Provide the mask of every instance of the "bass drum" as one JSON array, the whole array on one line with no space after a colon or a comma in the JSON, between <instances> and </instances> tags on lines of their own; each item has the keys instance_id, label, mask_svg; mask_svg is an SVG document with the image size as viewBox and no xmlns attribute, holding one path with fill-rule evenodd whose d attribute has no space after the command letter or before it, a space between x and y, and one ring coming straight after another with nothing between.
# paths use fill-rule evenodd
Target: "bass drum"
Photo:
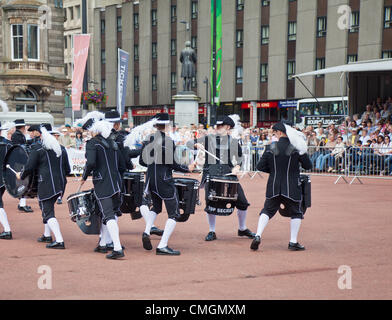
<instances>
[{"instance_id":1,"label":"bass drum","mask_svg":"<svg viewBox=\"0 0 392 320\"><path fill-rule=\"evenodd\" d=\"M15 172L21 172L24 168L27 163L29 157L30 151L28 147L20 145L15 145L10 148L7 153L4 160L3 169L2 167L4 182L7 190L10 195L15 198L20 198L24 197L33 198L37 197L38 189L38 182L37 175L35 174L24 179L25 180L20 180L16 179L15 173L9 168L7 168L8 164Z\"/></svg>"}]
</instances>

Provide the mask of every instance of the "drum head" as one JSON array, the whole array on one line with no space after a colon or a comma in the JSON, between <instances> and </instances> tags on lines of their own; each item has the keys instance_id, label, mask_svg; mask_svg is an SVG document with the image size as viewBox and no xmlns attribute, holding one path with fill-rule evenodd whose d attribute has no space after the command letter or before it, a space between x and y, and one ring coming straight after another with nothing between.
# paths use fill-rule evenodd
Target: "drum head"
<instances>
[{"instance_id":1,"label":"drum head","mask_svg":"<svg viewBox=\"0 0 392 320\"><path fill-rule=\"evenodd\" d=\"M20 198L21 197L28 192L31 184L31 180L30 176L23 180L16 179L15 173L11 170L6 167L8 164L15 172L21 172L24 168L28 160L28 154L25 148L21 146L15 145L8 151L4 160L3 173L4 181L6 188L10 195L16 198Z\"/></svg>"}]
</instances>

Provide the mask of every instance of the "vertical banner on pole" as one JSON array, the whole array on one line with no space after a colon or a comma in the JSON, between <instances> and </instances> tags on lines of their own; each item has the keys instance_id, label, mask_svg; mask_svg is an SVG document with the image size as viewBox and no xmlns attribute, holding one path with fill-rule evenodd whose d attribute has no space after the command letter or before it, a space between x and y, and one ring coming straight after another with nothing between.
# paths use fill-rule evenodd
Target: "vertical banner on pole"
<instances>
[{"instance_id":1,"label":"vertical banner on pole","mask_svg":"<svg viewBox=\"0 0 392 320\"><path fill-rule=\"evenodd\" d=\"M211 24L213 27L214 21L214 2L216 1L216 36L215 40L216 48L216 82L211 84L216 87L216 96L212 98L212 103L218 105L220 104L221 77L222 57L222 0L215 0L211 0ZM211 79L214 79L213 74L214 73L213 66L214 65L213 60L214 59L213 55L214 53L212 52L211 65L212 66L211 71ZM212 34L211 37L211 41L212 45L211 47L212 51L214 46L214 32L212 27L211 29Z\"/></svg>"},{"instance_id":2,"label":"vertical banner on pole","mask_svg":"<svg viewBox=\"0 0 392 320\"><path fill-rule=\"evenodd\" d=\"M74 69L72 77L72 111L80 111L81 97L82 92L83 88L83 83L84 75L90 42L90 35L86 34L79 34L73 36L74 42L74 48L73 61Z\"/></svg>"},{"instance_id":3,"label":"vertical banner on pole","mask_svg":"<svg viewBox=\"0 0 392 320\"><path fill-rule=\"evenodd\" d=\"M126 91L127 87L128 73L129 53L121 49L118 49L118 62L117 85L117 109L119 113L122 117L123 113L124 115L125 109Z\"/></svg>"}]
</instances>

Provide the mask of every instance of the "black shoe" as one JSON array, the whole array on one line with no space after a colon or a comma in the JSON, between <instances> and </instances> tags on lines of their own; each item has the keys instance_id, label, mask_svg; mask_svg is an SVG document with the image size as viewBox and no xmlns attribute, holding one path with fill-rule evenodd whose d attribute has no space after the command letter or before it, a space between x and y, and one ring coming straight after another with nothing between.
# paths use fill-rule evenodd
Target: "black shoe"
<instances>
[{"instance_id":1,"label":"black shoe","mask_svg":"<svg viewBox=\"0 0 392 320\"><path fill-rule=\"evenodd\" d=\"M245 237L245 236L251 239L254 239L256 235L256 234L252 232L248 229L244 230L245 231L238 230L238 236Z\"/></svg>"},{"instance_id":2,"label":"black shoe","mask_svg":"<svg viewBox=\"0 0 392 320\"><path fill-rule=\"evenodd\" d=\"M255 236L251 244L250 248L255 251L258 250L259 246L261 242L261 240L260 236Z\"/></svg>"},{"instance_id":3,"label":"black shoe","mask_svg":"<svg viewBox=\"0 0 392 320\"><path fill-rule=\"evenodd\" d=\"M295 243L289 242L288 249L294 251L301 251L305 250L305 247L298 243Z\"/></svg>"},{"instance_id":4,"label":"black shoe","mask_svg":"<svg viewBox=\"0 0 392 320\"><path fill-rule=\"evenodd\" d=\"M111 243L107 244L106 245L106 246L108 250L113 251L114 249L114 245L112 241ZM122 250L125 250L125 248L126 247L122 246Z\"/></svg>"},{"instance_id":5,"label":"black shoe","mask_svg":"<svg viewBox=\"0 0 392 320\"><path fill-rule=\"evenodd\" d=\"M153 235L153 234L155 235L162 236L164 231L165 230L162 230L156 227L152 227L150 230L150 234Z\"/></svg>"},{"instance_id":6,"label":"black shoe","mask_svg":"<svg viewBox=\"0 0 392 320\"><path fill-rule=\"evenodd\" d=\"M94 252L102 253L106 253L108 252L108 248L106 246L102 246L98 245L94 250Z\"/></svg>"},{"instance_id":7,"label":"black shoe","mask_svg":"<svg viewBox=\"0 0 392 320\"><path fill-rule=\"evenodd\" d=\"M205 237L205 241L213 241L217 239L216 234L215 232L209 232L207 236Z\"/></svg>"},{"instance_id":8,"label":"black shoe","mask_svg":"<svg viewBox=\"0 0 392 320\"><path fill-rule=\"evenodd\" d=\"M152 246L150 239L150 235L146 234L148 233L143 233L142 238L143 248L146 250L152 250L153 247Z\"/></svg>"},{"instance_id":9,"label":"black shoe","mask_svg":"<svg viewBox=\"0 0 392 320\"><path fill-rule=\"evenodd\" d=\"M53 241L51 236L47 237L46 238L43 234L41 237L36 240L39 242L52 243Z\"/></svg>"},{"instance_id":10,"label":"black shoe","mask_svg":"<svg viewBox=\"0 0 392 320\"><path fill-rule=\"evenodd\" d=\"M12 238L12 232L4 232L0 234L0 239L9 240L13 239Z\"/></svg>"},{"instance_id":11,"label":"black shoe","mask_svg":"<svg viewBox=\"0 0 392 320\"><path fill-rule=\"evenodd\" d=\"M21 207L19 204L18 206L18 210L22 212L26 212L30 213L28 212L32 212L34 211L30 208L32 207L27 206Z\"/></svg>"},{"instance_id":12,"label":"black shoe","mask_svg":"<svg viewBox=\"0 0 392 320\"><path fill-rule=\"evenodd\" d=\"M113 252L107 255L106 256L107 259L118 259L122 257L124 257L124 253L123 250L117 251L113 250Z\"/></svg>"},{"instance_id":13,"label":"black shoe","mask_svg":"<svg viewBox=\"0 0 392 320\"><path fill-rule=\"evenodd\" d=\"M63 202L61 201L63 200L59 198L58 200L57 198L57 204L61 205Z\"/></svg>"},{"instance_id":14,"label":"black shoe","mask_svg":"<svg viewBox=\"0 0 392 320\"><path fill-rule=\"evenodd\" d=\"M57 242L55 241L50 244L46 245L46 248L53 249L65 249L64 242Z\"/></svg>"},{"instance_id":15,"label":"black shoe","mask_svg":"<svg viewBox=\"0 0 392 320\"><path fill-rule=\"evenodd\" d=\"M180 251L177 251L172 249L168 247L163 247L165 248L156 248L156 254L159 255L180 255Z\"/></svg>"}]
</instances>

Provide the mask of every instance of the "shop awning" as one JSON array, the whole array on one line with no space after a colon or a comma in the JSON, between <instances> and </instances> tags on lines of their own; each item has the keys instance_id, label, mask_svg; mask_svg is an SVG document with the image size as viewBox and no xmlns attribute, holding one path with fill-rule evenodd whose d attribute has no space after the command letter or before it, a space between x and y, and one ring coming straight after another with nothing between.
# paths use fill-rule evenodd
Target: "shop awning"
<instances>
[{"instance_id":1,"label":"shop awning","mask_svg":"<svg viewBox=\"0 0 392 320\"><path fill-rule=\"evenodd\" d=\"M364 61L353 63L332 67L327 68L305 73L294 75L293 78L297 78L309 76L323 75L327 74L336 73L364 72L375 71L392 71L392 59L383 59L381 60L376 60Z\"/></svg>"}]
</instances>

